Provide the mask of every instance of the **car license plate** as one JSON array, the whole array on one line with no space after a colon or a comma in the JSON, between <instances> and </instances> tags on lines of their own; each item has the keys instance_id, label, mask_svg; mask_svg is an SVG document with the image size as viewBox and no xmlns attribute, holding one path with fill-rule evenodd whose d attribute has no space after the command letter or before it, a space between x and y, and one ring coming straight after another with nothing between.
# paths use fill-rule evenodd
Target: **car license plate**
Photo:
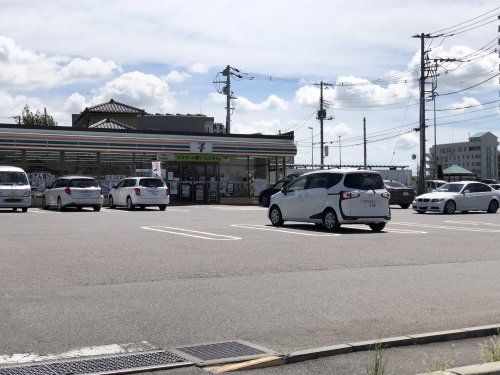
<instances>
[{"instance_id":1,"label":"car license plate","mask_svg":"<svg viewBox=\"0 0 500 375\"><path fill-rule=\"evenodd\" d=\"M83 191L82 193L83 197L90 197L91 193L90 191Z\"/></svg>"},{"instance_id":2,"label":"car license plate","mask_svg":"<svg viewBox=\"0 0 500 375\"><path fill-rule=\"evenodd\" d=\"M376 208L376 206L377 206L375 201L368 200L364 200L365 208Z\"/></svg>"},{"instance_id":3,"label":"car license plate","mask_svg":"<svg viewBox=\"0 0 500 375\"><path fill-rule=\"evenodd\" d=\"M403 196L409 196L409 192L403 192Z\"/></svg>"},{"instance_id":4,"label":"car license plate","mask_svg":"<svg viewBox=\"0 0 500 375\"><path fill-rule=\"evenodd\" d=\"M17 195L11 195L10 194L9 199L17 199Z\"/></svg>"}]
</instances>

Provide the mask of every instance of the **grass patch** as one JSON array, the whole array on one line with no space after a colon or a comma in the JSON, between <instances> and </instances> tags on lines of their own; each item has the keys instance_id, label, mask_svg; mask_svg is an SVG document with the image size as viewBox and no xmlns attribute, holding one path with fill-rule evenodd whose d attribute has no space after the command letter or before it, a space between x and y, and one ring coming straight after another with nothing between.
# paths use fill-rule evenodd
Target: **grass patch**
<instances>
[{"instance_id":1,"label":"grass patch","mask_svg":"<svg viewBox=\"0 0 500 375\"><path fill-rule=\"evenodd\" d=\"M481 359L485 362L493 362L500 361L500 336L493 336L488 340L483 343L479 343L481 350Z\"/></svg>"},{"instance_id":2,"label":"grass patch","mask_svg":"<svg viewBox=\"0 0 500 375\"><path fill-rule=\"evenodd\" d=\"M429 372L444 371L449 369L455 367L455 363L457 355L455 351L454 345L452 343L451 348L451 358L444 361L440 359L430 359L428 355L424 352L424 363L427 367L427 371Z\"/></svg>"},{"instance_id":3,"label":"grass patch","mask_svg":"<svg viewBox=\"0 0 500 375\"><path fill-rule=\"evenodd\" d=\"M385 375L386 371L387 357L386 359L385 350L380 343L377 343L373 352L373 356L368 362L366 369L366 375Z\"/></svg>"}]
</instances>

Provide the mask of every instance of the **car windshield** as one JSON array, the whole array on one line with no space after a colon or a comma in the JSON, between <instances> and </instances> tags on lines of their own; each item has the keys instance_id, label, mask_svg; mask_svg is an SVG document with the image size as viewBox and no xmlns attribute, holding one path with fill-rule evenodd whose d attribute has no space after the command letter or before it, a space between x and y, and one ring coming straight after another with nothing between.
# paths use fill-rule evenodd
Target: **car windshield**
<instances>
[{"instance_id":1,"label":"car windshield","mask_svg":"<svg viewBox=\"0 0 500 375\"><path fill-rule=\"evenodd\" d=\"M381 176L376 173L348 173L345 178L345 186L348 188L368 190L380 189L384 189L384 183Z\"/></svg>"},{"instance_id":2,"label":"car windshield","mask_svg":"<svg viewBox=\"0 0 500 375\"><path fill-rule=\"evenodd\" d=\"M438 189L435 190L438 192L460 192L464 186L464 184L450 183L440 186Z\"/></svg>"},{"instance_id":3,"label":"car windshield","mask_svg":"<svg viewBox=\"0 0 500 375\"><path fill-rule=\"evenodd\" d=\"M77 188L82 188L99 187L97 180L93 179L71 179L70 182L70 187Z\"/></svg>"},{"instance_id":4,"label":"car windshield","mask_svg":"<svg viewBox=\"0 0 500 375\"><path fill-rule=\"evenodd\" d=\"M387 187L396 188L405 188L407 187L403 184L399 182L395 181L386 181L384 182Z\"/></svg>"},{"instance_id":5,"label":"car windshield","mask_svg":"<svg viewBox=\"0 0 500 375\"><path fill-rule=\"evenodd\" d=\"M149 178L145 179L141 179L139 185L139 186L148 187L153 187L158 188L156 187L161 187L165 186L163 180L156 178Z\"/></svg>"},{"instance_id":6,"label":"car windshield","mask_svg":"<svg viewBox=\"0 0 500 375\"><path fill-rule=\"evenodd\" d=\"M0 173L0 185L25 185L29 184L28 180L25 173L21 172L13 171L3 171L1 172Z\"/></svg>"}]
</instances>

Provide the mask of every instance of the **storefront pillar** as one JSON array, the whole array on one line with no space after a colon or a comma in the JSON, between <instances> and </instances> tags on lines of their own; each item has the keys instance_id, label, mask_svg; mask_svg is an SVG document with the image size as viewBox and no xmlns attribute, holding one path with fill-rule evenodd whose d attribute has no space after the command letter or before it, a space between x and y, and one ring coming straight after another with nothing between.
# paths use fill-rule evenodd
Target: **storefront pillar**
<instances>
[{"instance_id":1,"label":"storefront pillar","mask_svg":"<svg viewBox=\"0 0 500 375\"><path fill-rule=\"evenodd\" d=\"M276 155L275 160L275 183L279 180L278 171L279 168L278 163L278 158Z\"/></svg>"}]
</instances>

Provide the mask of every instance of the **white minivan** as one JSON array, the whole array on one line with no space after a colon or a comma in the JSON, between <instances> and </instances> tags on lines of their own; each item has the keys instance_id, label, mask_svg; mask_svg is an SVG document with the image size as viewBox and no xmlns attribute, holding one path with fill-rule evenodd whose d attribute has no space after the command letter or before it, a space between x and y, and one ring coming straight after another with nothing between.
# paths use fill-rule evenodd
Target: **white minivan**
<instances>
[{"instance_id":1,"label":"white minivan","mask_svg":"<svg viewBox=\"0 0 500 375\"><path fill-rule=\"evenodd\" d=\"M7 166L0 166L0 208L10 208L15 211L19 208L21 208L22 212L27 212L28 208L31 204L31 187L27 176L23 169L17 167Z\"/></svg>"},{"instance_id":2,"label":"white minivan","mask_svg":"<svg viewBox=\"0 0 500 375\"><path fill-rule=\"evenodd\" d=\"M273 226L281 226L286 220L314 223L329 230L338 230L341 224L366 224L374 231L381 231L391 218L389 203L390 195L386 189L382 177L378 172L363 170L347 170L338 169L309 172L298 177L279 192L272 196L268 212L268 216Z\"/></svg>"}]
</instances>

